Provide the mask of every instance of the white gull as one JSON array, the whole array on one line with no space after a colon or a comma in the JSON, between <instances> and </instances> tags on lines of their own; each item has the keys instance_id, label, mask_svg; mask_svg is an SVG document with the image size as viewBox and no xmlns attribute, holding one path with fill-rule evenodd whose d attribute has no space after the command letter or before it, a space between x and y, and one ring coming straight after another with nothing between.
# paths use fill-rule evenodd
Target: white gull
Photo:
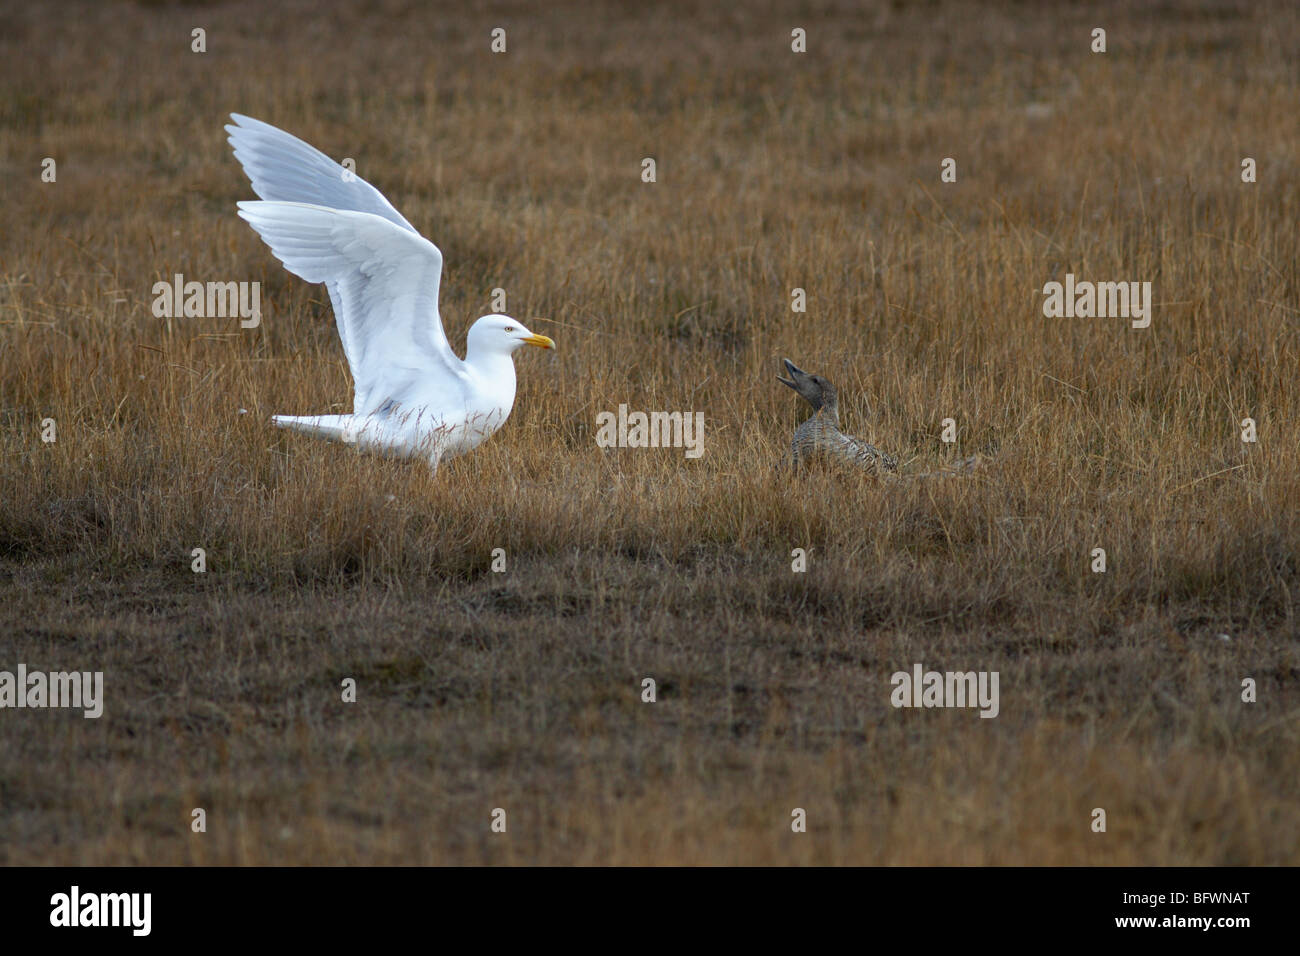
<instances>
[{"instance_id":1,"label":"white gull","mask_svg":"<svg viewBox=\"0 0 1300 956\"><path fill-rule=\"evenodd\" d=\"M443 258L439 249L416 231L374 187L305 142L271 125L234 113L228 139L261 201L238 202L239 215L251 224L288 271L311 283L325 283L355 385L352 415L273 416L278 426L390 455L427 458L435 470L441 459L470 451L501 427L514 405L516 378L512 354L525 344L553 350L554 342L507 315L491 314L479 318L468 331L466 357L461 361L449 344L437 306Z\"/></svg>"}]
</instances>

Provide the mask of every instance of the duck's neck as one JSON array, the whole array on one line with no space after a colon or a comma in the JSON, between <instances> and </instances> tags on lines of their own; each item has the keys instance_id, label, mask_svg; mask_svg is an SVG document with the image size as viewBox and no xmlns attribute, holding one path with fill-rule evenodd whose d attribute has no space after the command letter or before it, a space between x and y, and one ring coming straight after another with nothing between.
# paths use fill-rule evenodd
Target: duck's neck
<instances>
[{"instance_id":1,"label":"duck's neck","mask_svg":"<svg viewBox=\"0 0 1300 956\"><path fill-rule=\"evenodd\" d=\"M838 430L839 424L837 405L835 402L824 403L817 409L815 415L827 420Z\"/></svg>"}]
</instances>

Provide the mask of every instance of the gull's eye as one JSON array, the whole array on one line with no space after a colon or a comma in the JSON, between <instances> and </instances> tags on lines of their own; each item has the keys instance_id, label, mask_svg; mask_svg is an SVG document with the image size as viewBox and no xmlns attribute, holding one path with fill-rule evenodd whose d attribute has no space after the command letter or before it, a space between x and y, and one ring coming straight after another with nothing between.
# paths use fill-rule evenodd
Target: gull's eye
<instances>
[{"instance_id":1,"label":"gull's eye","mask_svg":"<svg viewBox=\"0 0 1300 956\"><path fill-rule=\"evenodd\" d=\"M506 326L504 330L507 333L515 331L515 327L511 326Z\"/></svg>"}]
</instances>

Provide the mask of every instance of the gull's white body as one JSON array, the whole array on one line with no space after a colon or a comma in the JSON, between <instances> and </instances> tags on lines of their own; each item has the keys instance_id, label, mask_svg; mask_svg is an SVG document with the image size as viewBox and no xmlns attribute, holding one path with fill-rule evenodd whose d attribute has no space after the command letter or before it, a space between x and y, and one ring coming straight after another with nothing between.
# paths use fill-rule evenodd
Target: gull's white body
<instances>
[{"instance_id":1,"label":"gull's white body","mask_svg":"<svg viewBox=\"0 0 1300 956\"><path fill-rule=\"evenodd\" d=\"M553 349L554 343L505 315L484 315L469 329L465 361L450 348L437 307L443 255L398 213L376 189L300 139L259 121L233 113L229 141L262 202L239 202L240 216L249 222L289 271L307 281L325 283L356 389L351 415L274 416L276 425L386 454L427 457L435 469L440 459L470 451L501 427L512 408L517 387L512 352L527 344Z\"/></svg>"}]
</instances>

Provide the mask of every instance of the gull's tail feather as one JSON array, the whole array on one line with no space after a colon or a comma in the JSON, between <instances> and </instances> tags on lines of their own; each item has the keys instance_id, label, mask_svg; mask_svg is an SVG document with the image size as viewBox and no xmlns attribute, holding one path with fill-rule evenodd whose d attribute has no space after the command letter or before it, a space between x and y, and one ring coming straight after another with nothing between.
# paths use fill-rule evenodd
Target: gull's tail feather
<instances>
[{"instance_id":1,"label":"gull's tail feather","mask_svg":"<svg viewBox=\"0 0 1300 956\"><path fill-rule=\"evenodd\" d=\"M334 415L294 416L276 415L271 418L276 426L316 437L334 441L355 441L356 429L353 415Z\"/></svg>"}]
</instances>

